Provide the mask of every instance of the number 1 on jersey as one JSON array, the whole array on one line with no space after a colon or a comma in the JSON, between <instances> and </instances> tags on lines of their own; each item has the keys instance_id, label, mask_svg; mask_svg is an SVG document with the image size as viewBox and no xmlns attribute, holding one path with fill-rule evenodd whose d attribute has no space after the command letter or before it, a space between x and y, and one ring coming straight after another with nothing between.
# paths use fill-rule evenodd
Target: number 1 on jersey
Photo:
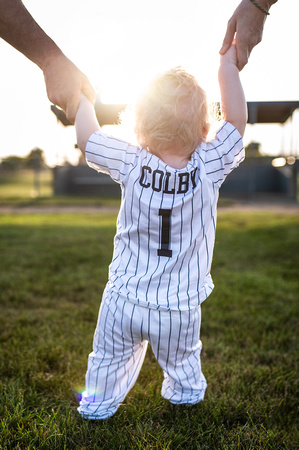
<instances>
[{"instance_id":1,"label":"number 1 on jersey","mask_svg":"<svg viewBox=\"0 0 299 450\"><path fill-rule=\"evenodd\" d=\"M169 249L170 243L170 230L171 214L171 210L169 209L159 209L159 217L160 215L162 219L161 234L160 232L161 240L161 248L157 250L158 256L172 257L172 250Z\"/></svg>"}]
</instances>

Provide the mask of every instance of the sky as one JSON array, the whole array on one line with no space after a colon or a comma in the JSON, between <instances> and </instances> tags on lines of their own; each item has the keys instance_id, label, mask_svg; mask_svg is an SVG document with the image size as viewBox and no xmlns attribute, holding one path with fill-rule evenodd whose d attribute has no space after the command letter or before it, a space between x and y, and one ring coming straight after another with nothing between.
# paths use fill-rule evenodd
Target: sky
<instances>
[{"instance_id":1,"label":"sky","mask_svg":"<svg viewBox=\"0 0 299 450\"><path fill-rule=\"evenodd\" d=\"M40 0L24 0L24 4L39 24L64 52L89 78L104 103L129 103L142 86L157 73L175 66L182 66L197 77L211 101L219 101L217 74L220 49L228 21L238 4L239 0L134 0ZM10 155L26 156L35 146L43 149L50 165L60 164L66 160L76 164L80 152L73 147L76 141L74 127L63 127L51 111L41 70L4 41L0 39L0 97L1 101L0 116L1 131L0 158ZM266 101L299 100L298 56L297 51L299 4L298 0L279 0L271 9L265 25L263 40L253 51L248 64L240 74L247 101ZM296 153L299 157L299 113L295 112L292 123L283 127L279 125L248 125L244 138L245 145L252 141L261 142L264 154Z\"/></svg>"}]
</instances>

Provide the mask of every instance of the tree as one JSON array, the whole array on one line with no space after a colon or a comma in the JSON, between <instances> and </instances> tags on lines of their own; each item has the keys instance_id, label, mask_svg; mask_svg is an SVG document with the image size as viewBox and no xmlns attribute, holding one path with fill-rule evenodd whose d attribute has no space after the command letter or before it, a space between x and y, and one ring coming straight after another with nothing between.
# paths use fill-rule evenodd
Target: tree
<instances>
[{"instance_id":1,"label":"tree","mask_svg":"<svg viewBox=\"0 0 299 450\"><path fill-rule=\"evenodd\" d=\"M42 149L35 147L37 148L32 149L28 155L24 158L24 164L26 168L31 169L40 170L46 167L46 163L44 153Z\"/></svg>"},{"instance_id":2,"label":"tree","mask_svg":"<svg viewBox=\"0 0 299 450\"><path fill-rule=\"evenodd\" d=\"M12 155L4 158L2 160L1 166L3 170L8 171L13 171L21 169L24 167L24 159L21 157Z\"/></svg>"},{"instance_id":3,"label":"tree","mask_svg":"<svg viewBox=\"0 0 299 450\"><path fill-rule=\"evenodd\" d=\"M245 147L245 152L246 158L251 157L261 157L262 155L260 151L261 143L252 141Z\"/></svg>"}]
</instances>

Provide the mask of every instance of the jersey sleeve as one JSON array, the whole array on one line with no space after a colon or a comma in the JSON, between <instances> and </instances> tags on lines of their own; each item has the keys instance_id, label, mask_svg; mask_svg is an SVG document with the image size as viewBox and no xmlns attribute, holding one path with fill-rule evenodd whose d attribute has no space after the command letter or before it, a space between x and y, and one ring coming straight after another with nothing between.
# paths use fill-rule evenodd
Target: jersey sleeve
<instances>
[{"instance_id":1,"label":"jersey sleeve","mask_svg":"<svg viewBox=\"0 0 299 450\"><path fill-rule=\"evenodd\" d=\"M206 174L219 188L221 185L232 170L238 166L245 158L245 152L242 137L236 128L228 122L224 122L220 129L217 131L215 139L206 144L205 153L204 151L205 160Z\"/></svg>"},{"instance_id":2,"label":"jersey sleeve","mask_svg":"<svg viewBox=\"0 0 299 450\"><path fill-rule=\"evenodd\" d=\"M124 141L105 134L101 130L92 134L88 140L85 151L86 163L92 168L100 172L110 175L113 180L119 183L122 183L128 172L130 167L134 162L138 152L138 148Z\"/></svg>"}]
</instances>

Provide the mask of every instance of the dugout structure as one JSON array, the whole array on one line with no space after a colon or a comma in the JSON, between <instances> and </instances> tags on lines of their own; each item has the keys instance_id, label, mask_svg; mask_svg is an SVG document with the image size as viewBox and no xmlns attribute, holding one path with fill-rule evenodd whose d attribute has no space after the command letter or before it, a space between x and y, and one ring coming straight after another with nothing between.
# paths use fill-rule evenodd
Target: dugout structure
<instances>
[{"instance_id":1,"label":"dugout structure","mask_svg":"<svg viewBox=\"0 0 299 450\"><path fill-rule=\"evenodd\" d=\"M299 165L298 155L294 155L295 162L291 165L287 164L283 167L273 167L272 163L273 157L254 157L247 154L244 162L225 181L220 190L221 197L254 198L260 195L269 194L281 195L283 197L296 200L298 188L297 184ZM116 197L120 197L120 188L118 184L112 181L108 175L98 174L86 165L54 167L54 195L92 195ZM267 102L247 102L248 110L248 124L285 124L299 107L299 101L271 101ZM126 108L126 104L105 104L97 97L95 105L96 114L100 126L117 124L121 112ZM52 104L51 109L58 121L67 127L72 125L67 119L63 111Z\"/></svg>"}]
</instances>

